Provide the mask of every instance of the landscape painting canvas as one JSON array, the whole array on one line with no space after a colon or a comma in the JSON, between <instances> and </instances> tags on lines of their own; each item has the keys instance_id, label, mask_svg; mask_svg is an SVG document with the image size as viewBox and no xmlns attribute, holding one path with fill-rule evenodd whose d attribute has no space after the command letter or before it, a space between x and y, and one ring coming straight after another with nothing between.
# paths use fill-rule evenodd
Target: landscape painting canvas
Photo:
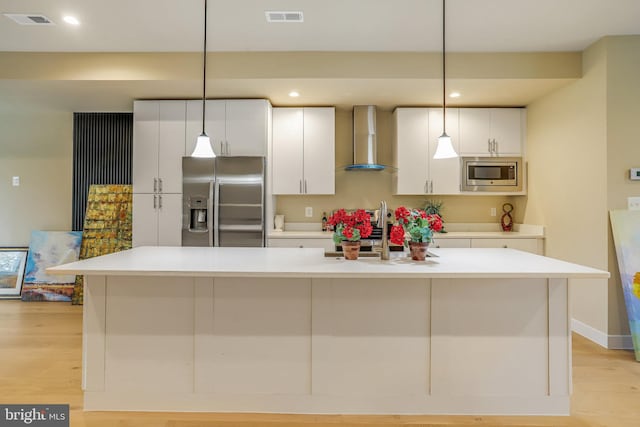
<instances>
[{"instance_id":1,"label":"landscape painting canvas","mask_svg":"<svg viewBox=\"0 0 640 427\"><path fill-rule=\"evenodd\" d=\"M71 301L75 280L75 275L50 275L45 272L48 267L64 264L78 260L82 236L82 231L32 231L22 294L22 301Z\"/></svg>"},{"instance_id":2,"label":"landscape painting canvas","mask_svg":"<svg viewBox=\"0 0 640 427\"><path fill-rule=\"evenodd\" d=\"M87 207L84 221L82 241L79 256L80 260L121 251L132 248L132 185L91 185L88 194ZM75 282L75 286L72 298L72 304L83 304L83 275L78 275Z\"/></svg>"},{"instance_id":3,"label":"landscape painting canvas","mask_svg":"<svg viewBox=\"0 0 640 427\"><path fill-rule=\"evenodd\" d=\"M15 299L20 298L23 279L26 263L28 248L0 248L0 299Z\"/></svg>"},{"instance_id":4,"label":"landscape painting canvas","mask_svg":"<svg viewBox=\"0 0 640 427\"><path fill-rule=\"evenodd\" d=\"M620 273L625 303L629 320L629 325L634 347L636 360L640 362L640 211L615 210L610 212L610 218Z\"/></svg>"}]
</instances>

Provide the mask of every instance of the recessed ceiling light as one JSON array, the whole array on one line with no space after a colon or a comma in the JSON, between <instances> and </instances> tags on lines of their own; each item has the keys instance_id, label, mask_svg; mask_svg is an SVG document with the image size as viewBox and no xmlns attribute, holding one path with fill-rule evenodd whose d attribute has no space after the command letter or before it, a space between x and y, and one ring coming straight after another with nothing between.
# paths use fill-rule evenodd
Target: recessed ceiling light
<instances>
[{"instance_id":1,"label":"recessed ceiling light","mask_svg":"<svg viewBox=\"0 0 640 427\"><path fill-rule=\"evenodd\" d=\"M272 23L300 23L304 22L303 13L302 11L265 11L265 15L267 22Z\"/></svg>"},{"instance_id":2,"label":"recessed ceiling light","mask_svg":"<svg viewBox=\"0 0 640 427\"><path fill-rule=\"evenodd\" d=\"M290 97L298 97L301 95L296 91L291 91L289 94Z\"/></svg>"},{"instance_id":3,"label":"recessed ceiling light","mask_svg":"<svg viewBox=\"0 0 640 427\"><path fill-rule=\"evenodd\" d=\"M73 25L79 25L80 23L77 18L67 15L68 16L64 16L63 19L66 23Z\"/></svg>"},{"instance_id":4,"label":"recessed ceiling light","mask_svg":"<svg viewBox=\"0 0 640 427\"><path fill-rule=\"evenodd\" d=\"M462 95L458 92L451 92L449 96L452 98L457 98L461 96Z\"/></svg>"},{"instance_id":5,"label":"recessed ceiling light","mask_svg":"<svg viewBox=\"0 0 640 427\"><path fill-rule=\"evenodd\" d=\"M56 25L50 19L43 15L37 14L20 14L4 13L5 16L11 19L17 23L21 25Z\"/></svg>"}]
</instances>

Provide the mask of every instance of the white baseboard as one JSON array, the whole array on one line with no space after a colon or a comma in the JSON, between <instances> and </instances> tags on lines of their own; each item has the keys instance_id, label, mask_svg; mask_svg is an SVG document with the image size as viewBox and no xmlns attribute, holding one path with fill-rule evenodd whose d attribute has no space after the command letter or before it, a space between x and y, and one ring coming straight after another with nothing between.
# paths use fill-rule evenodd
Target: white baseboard
<instances>
[{"instance_id":1,"label":"white baseboard","mask_svg":"<svg viewBox=\"0 0 640 427\"><path fill-rule=\"evenodd\" d=\"M633 350L633 345L631 335L609 335L586 324L576 319L571 318L571 327L572 331L577 333L582 336L607 349L618 349Z\"/></svg>"},{"instance_id":2,"label":"white baseboard","mask_svg":"<svg viewBox=\"0 0 640 427\"><path fill-rule=\"evenodd\" d=\"M607 349L615 349L632 350L634 349L631 335L608 335L608 344Z\"/></svg>"}]
</instances>

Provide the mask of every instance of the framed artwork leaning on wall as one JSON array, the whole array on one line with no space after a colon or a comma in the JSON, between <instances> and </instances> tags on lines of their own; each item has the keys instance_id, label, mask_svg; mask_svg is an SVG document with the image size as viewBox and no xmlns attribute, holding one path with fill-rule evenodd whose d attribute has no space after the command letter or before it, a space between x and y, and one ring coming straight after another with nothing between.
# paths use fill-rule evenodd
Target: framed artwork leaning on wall
<instances>
[{"instance_id":1,"label":"framed artwork leaning on wall","mask_svg":"<svg viewBox=\"0 0 640 427\"><path fill-rule=\"evenodd\" d=\"M20 299L26 263L28 251L27 247L0 247L0 299Z\"/></svg>"}]
</instances>

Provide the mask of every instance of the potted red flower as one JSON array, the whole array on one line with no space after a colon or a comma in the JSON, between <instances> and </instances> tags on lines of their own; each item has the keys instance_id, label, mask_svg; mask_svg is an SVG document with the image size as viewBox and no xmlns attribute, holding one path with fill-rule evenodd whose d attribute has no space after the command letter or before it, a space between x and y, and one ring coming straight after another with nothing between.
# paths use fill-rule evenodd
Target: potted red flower
<instances>
[{"instance_id":1,"label":"potted red flower","mask_svg":"<svg viewBox=\"0 0 640 427\"><path fill-rule=\"evenodd\" d=\"M361 209L348 213L343 209L339 209L328 219L327 224L334 229L333 238L334 242L338 245L342 245L345 258L350 259L357 259L360 243L360 239L366 238L370 236L372 232L371 217L367 212Z\"/></svg>"},{"instance_id":2,"label":"potted red flower","mask_svg":"<svg viewBox=\"0 0 640 427\"><path fill-rule=\"evenodd\" d=\"M395 244L402 245L406 247L410 247L412 254L412 259L417 260L424 260L429 243L433 241L433 233L441 231L443 227L442 218L437 214L427 214L424 210L418 209L408 209L403 206L401 206L395 210L396 224L392 226L390 234L390 241Z\"/></svg>"}]
</instances>

